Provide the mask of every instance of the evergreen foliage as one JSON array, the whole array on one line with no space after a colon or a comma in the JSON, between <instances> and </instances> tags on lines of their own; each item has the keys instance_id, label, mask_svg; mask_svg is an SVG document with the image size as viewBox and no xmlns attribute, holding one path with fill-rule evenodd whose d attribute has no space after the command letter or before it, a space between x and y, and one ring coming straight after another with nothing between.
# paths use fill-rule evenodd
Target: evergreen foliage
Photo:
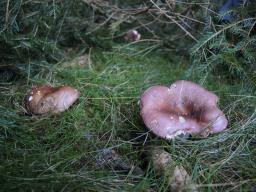
<instances>
[{"instance_id":1,"label":"evergreen foliage","mask_svg":"<svg viewBox=\"0 0 256 192\"><path fill-rule=\"evenodd\" d=\"M174 0L167 3L160 1L155 2L153 1L146 2L136 1L118 1L78 0L70 1L66 0L62 1L38 0L40 1L4 0L0 2L0 66L1 74L6 74L2 81L6 80L11 73L18 74L26 77L32 74L44 71L49 71L52 64L61 61L67 53L68 48L85 51L90 47L96 47L104 49L108 49L113 47L114 43L122 43L119 39L128 29L138 29L142 34L146 42L152 40L148 51L162 47L178 52L178 50L183 49L186 44L184 37L186 36L186 30L192 38L195 32L191 30L192 25L200 23L200 21L189 19L201 13L201 9L194 11L199 8L190 4L174 4ZM179 15L178 12L186 14L186 16ZM168 9L167 13L163 12ZM179 41L183 38L183 42Z\"/></svg>"},{"instance_id":2,"label":"evergreen foliage","mask_svg":"<svg viewBox=\"0 0 256 192\"><path fill-rule=\"evenodd\" d=\"M95 39L98 34L90 35L85 34L94 26L97 25L97 21L101 15L86 3L80 0L68 1L70 0L58 1L43 1L27 1L17 0L13 1L7 0L2 0L0 4L0 68L3 74L12 73L16 73L27 76L32 72L38 72L49 68L54 63L56 63L63 59L66 53L67 48L73 47L85 49L90 46L95 46L99 45L99 40ZM109 34L107 33L102 33L101 38Z\"/></svg>"},{"instance_id":3,"label":"evergreen foliage","mask_svg":"<svg viewBox=\"0 0 256 192\"><path fill-rule=\"evenodd\" d=\"M191 176L199 191L253 191L256 183L256 113L255 108L256 102L255 92L256 70L255 2L247 0L239 10L233 10L235 17L231 23L223 23L217 11L223 1L195 0L150 0L146 1L132 0L2 0L0 4L0 177L0 191L168 191L168 185L165 177L157 177L147 156L151 148L158 147L164 148L178 165L182 165ZM140 117L138 101L140 95L146 88L158 84L167 85L179 79L186 79L201 83L206 88L216 93L220 98L220 105L229 121L228 129L221 133L205 138L178 138L171 141L160 139L148 132ZM60 115L32 116L26 114L23 103L24 96L31 86L39 84L49 84L53 86L68 85L73 86L81 92L81 96L76 104ZM144 174L140 175L132 171L116 170L111 167L101 167L98 163L100 155L111 148L143 170ZM137 29L142 35L142 41L127 43L122 38L124 33L131 29Z\"/></svg>"},{"instance_id":4,"label":"evergreen foliage","mask_svg":"<svg viewBox=\"0 0 256 192\"><path fill-rule=\"evenodd\" d=\"M231 23L225 23L211 27L207 27L204 32L202 36L195 45L194 45L191 50L192 59L195 69L204 77L200 80L205 80L209 74L213 74L225 77L227 79L234 82L239 81L246 82L254 86L256 85L256 54L255 50L256 46L256 19L255 14L250 13L248 6L253 6L256 8L255 2L242 8L237 12L236 16L236 20ZM221 18L216 18L215 20L221 21Z\"/></svg>"}]
</instances>

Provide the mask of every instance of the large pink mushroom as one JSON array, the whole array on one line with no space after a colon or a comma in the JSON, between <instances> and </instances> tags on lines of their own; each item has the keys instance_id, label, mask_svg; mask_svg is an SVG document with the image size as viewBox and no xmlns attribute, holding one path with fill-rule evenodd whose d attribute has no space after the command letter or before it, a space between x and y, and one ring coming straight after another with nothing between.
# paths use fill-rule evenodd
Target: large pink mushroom
<instances>
[{"instance_id":1,"label":"large pink mushroom","mask_svg":"<svg viewBox=\"0 0 256 192\"><path fill-rule=\"evenodd\" d=\"M80 94L78 90L72 87L66 86L55 87L47 86L38 86L31 89L27 94L25 100L25 104L27 111L33 114L40 114L59 113L64 111L67 109L76 101Z\"/></svg>"},{"instance_id":2,"label":"large pink mushroom","mask_svg":"<svg viewBox=\"0 0 256 192\"><path fill-rule=\"evenodd\" d=\"M161 86L154 86L147 89L142 95L140 101L141 115L146 127L158 136L167 139L171 139L182 134L188 134L206 137L210 134L221 132L227 127L228 122L223 112L217 107L218 98L215 94L207 90L199 85L189 81L181 80L174 83L169 87Z\"/></svg>"}]
</instances>

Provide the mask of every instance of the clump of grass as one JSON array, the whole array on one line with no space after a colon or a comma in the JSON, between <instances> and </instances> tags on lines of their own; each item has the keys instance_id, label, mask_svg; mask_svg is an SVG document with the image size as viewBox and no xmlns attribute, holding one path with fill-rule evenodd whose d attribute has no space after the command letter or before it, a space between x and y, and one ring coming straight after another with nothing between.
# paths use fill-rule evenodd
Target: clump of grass
<instances>
[{"instance_id":1,"label":"clump of grass","mask_svg":"<svg viewBox=\"0 0 256 192\"><path fill-rule=\"evenodd\" d=\"M191 175L198 188L203 191L249 191L256 181L256 158L255 144L256 105L255 88L237 79L234 83L217 73L210 73L206 67L209 61L220 61L226 64L240 64L237 59L240 53L237 48L250 42L254 43L255 36L249 34L250 26L238 25L230 31L241 35L242 41L236 42L236 46L229 50L230 43L229 39L222 44L225 34L217 31L217 41L204 41L200 38L196 46L200 46L198 60L194 60L194 68L190 67L190 63L181 48L191 41L180 40L180 34L185 34L194 39L198 35L191 26L206 24L199 20L191 20L195 11L202 5L204 11L206 4L200 3L192 6L188 3L178 5L175 13L168 4L151 2L141 9L139 2L132 5L130 11L116 7L114 14L107 12L112 4L104 3L100 1L62 1L12 2L7 0L0 3L0 9L6 13L0 20L3 24L0 32L1 52L0 70L5 69L1 78L0 119L0 183L2 191L69 191L76 190L99 191L143 191L151 188L157 191L163 191L167 189L165 178L156 177L150 163L144 155L154 146L160 146L169 152L177 163L183 165ZM220 96L220 104L229 120L229 127L225 132L203 139L178 139L167 141L157 138L147 131L140 118L138 102L140 94L150 86L158 84L168 85L178 79L187 79L199 82ZM64 84L76 87L82 93L79 101L66 112L55 116L29 116L24 113L23 100L26 91L36 84L50 84L56 86ZM95 163L99 154L106 149L113 149L144 170L145 174L141 176L132 171L126 172L100 167ZM63 56L73 47L74 52L82 52L91 47L113 48L106 51L90 48L88 59L93 58L88 66L62 63ZM136 28L140 30L147 39L138 43L122 44L115 39L123 29L135 27L129 21L135 21ZM253 52L242 53L250 69L253 69ZM189 18L184 18L176 14L184 9L188 10ZM209 51L211 47L215 54L202 55L200 51ZM203 73L198 73L197 64L203 64ZM14 83L15 75L22 75L23 79ZM232 51L221 57L222 49ZM169 17L163 13L162 9L168 10ZM123 18L125 16L131 19L126 23ZM185 24L177 26L174 21ZM170 31L174 32L170 40ZM226 26L219 26L221 31ZM245 27L247 31L239 30ZM162 47L167 47L168 53ZM231 53L236 52L234 58ZM160 18L164 23L158 22Z\"/></svg>"},{"instance_id":2,"label":"clump of grass","mask_svg":"<svg viewBox=\"0 0 256 192\"><path fill-rule=\"evenodd\" d=\"M64 59L69 49L76 47L77 51L82 50L92 46L100 47L104 47L104 44L108 44L108 41L101 43L103 37L109 36L108 29L103 27L91 34L88 33L98 27L99 22L99 18L104 20L106 16L101 16L88 2L79 0L70 1L66 0L62 1L45 1L41 0L37 1L28 1L16 0L12 1L8 0L3 0L0 4L0 72L1 76L7 76L3 79L11 80L10 76L13 74L17 79L21 78L27 78L27 76L32 76L43 71L50 72L53 64L55 64Z\"/></svg>"},{"instance_id":3,"label":"clump of grass","mask_svg":"<svg viewBox=\"0 0 256 192\"><path fill-rule=\"evenodd\" d=\"M182 164L192 176L199 189L205 191L230 191L235 190L248 191L255 182L255 164L256 160L255 141L255 107L256 99L253 92L239 84L231 86L222 79L211 76L206 80L204 85L218 94L221 99L221 106L229 119L229 128L224 132L205 139L177 139L168 142L155 137L146 130L140 118L138 102L140 94L149 86L157 84L163 84L167 85L178 79L184 79L189 62L184 58L173 56L171 61L163 55L156 52L146 56L132 56L118 52L100 52L96 50L91 50L92 62L90 66L80 66L62 67L62 62L52 68L51 73L40 74L17 84L8 84L1 90L2 96L0 100L1 105L0 154L0 179L2 191L30 190L41 191L77 190L100 191L140 191L148 189L163 190L167 188L163 178L157 178L149 163L143 155L150 147L161 146L167 150L178 164ZM22 103L25 92L34 84L44 84L60 85L65 84L76 87L81 93L81 97L77 103L67 111L59 115L53 116L27 116L24 112ZM104 150L109 148L113 149L137 165L143 168L145 175L139 176L131 171L130 173L109 169L104 169L95 164L97 156Z\"/></svg>"},{"instance_id":4,"label":"clump of grass","mask_svg":"<svg viewBox=\"0 0 256 192\"><path fill-rule=\"evenodd\" d=\"M53 68L53 72L46 74L39 74L28 81L20 82L19 86L9 84L1 91L5 97L1 97L1 107L4 114L1 118L1 183L4 190L16 190L22 188L26 190L40 189L44 190L57 190L64 189L68 190L82 188L96 190L102 189L111 190L124 188L126 183L133 186L138 182L136 176L132 174L128 176L121 173L116 173L111 170L101 170L94 164L98 153L107 148L113 148L123 155L140 164L138 157L139 151L134 151L133 146L136 137L142 137L145 131L138 122L138 98L141 91L152 84L167 83L167 79L161 79L162 75L169 70L173 71L173 80L182 74L179 68L173 68L172 65L159 57L148 59L137 57L132 58L108 52L94 55L96 62L91 69L87 67L82 68L78 67L62 68L60 64ZM75 87L81 91L81 97L79 102L63 114L55 116L28 116L24 114L22 102L27 89L33 84L40 84L49 83L53 85L67 84Z\"/></svg>"}]
</instances>

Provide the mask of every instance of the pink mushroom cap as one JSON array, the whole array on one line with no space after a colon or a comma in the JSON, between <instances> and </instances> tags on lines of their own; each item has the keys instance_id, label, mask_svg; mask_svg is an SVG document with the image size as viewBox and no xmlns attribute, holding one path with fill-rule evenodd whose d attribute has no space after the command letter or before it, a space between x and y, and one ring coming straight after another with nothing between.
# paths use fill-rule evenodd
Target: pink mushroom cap
<instances>
[{"instance_id":1,"label":"pink mushroom cap","mask_svg":"<svg viewBox=\"0 0 256 192\"><path fill-rule=\"evenodd\" d=\"M80 94L78 90L72 87L66 86L55 87L47 86L43 85L45 86L41 86L33 87L27 94L25 100L25 105L28 112L35 114L59 113L64 111L70 107L78 98Z\"/></svg>"},{"instance_id":2,"label":"pink mushroom cap","mask_svg":"<svg viewBox=\"0 0 256 192\"><path fill-rule=\"evenodd\" d=\"M136 30L130 30L127 32L126 33L124 36L124 39L127 41L132 42L140 40L141 36L141 34Z\"/></svg>"},{"instance_id":3,"label":"pink mushroom cap","mask_svg":"<svg viewBox=\"0 0 256 192\"><path fill-rule=\"evenodd\" d=\"M174 82L170 87L162 86L154 86L147 89L142 95L140 101L141 116L147 128L160 137L167 139L171 139L181 134L189 134L206 137L210 134L221 132L227 127L228 122L223 112L217 107L218 98L215 94L207 90L198 84L189 81L182 80Z\"/></svg>"}]
</instances>

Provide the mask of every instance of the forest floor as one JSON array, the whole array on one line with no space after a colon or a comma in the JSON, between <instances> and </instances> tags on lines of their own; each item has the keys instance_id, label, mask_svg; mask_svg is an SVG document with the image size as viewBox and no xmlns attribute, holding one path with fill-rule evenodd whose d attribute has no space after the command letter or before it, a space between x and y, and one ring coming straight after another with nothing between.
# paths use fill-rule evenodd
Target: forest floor
<instances>
[{"instance_id":1,"label":"forest floor","mask_svg":"<svg viewBox=\"0 0 256 192\"><path fill-rule=\"evenodd\" d=\"M13 83L8 83L1 87L0 109L2 126L0 138L1 150L0 176L1 190L6 191L147 191L151 189L157 191L165 191L168 187L164 179L155 175L150 160L147 156L152 147L160 147L168 152L176 163L183 166L191 176L199 191L249 191L256 183L256 141L255 116L256 97L249 88L241 83L231 83L217 76L210 76L203 82L198 82L201 78L191 73L190 61L184 56L162 54L156 51L145 55L129 55L118 51L104 52L92 49L89 55L77 56L67 61L58 63L38 74ZM178 139L167 141L156 137L147 130L139 114L139 99L144 90L153 85L169 85L179 79L187 79L199 83L216 94L220 97L220 108L223 109L229 121L228 129L221 133L203 139L198 138ZM78 101L68 110L58 115L44 116L31 116L24 113L23 98L32 85L47 84L54 86L69 85L79 90L81 95ZM119 170L112 167L110 162L105 163L104 155L107 150L113 150L121 159L141 169L144 174L139 174L132 170Z\"/></svg>"}]
</instances>

